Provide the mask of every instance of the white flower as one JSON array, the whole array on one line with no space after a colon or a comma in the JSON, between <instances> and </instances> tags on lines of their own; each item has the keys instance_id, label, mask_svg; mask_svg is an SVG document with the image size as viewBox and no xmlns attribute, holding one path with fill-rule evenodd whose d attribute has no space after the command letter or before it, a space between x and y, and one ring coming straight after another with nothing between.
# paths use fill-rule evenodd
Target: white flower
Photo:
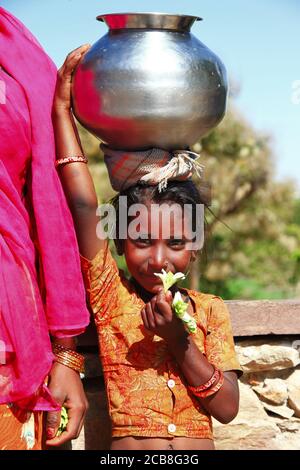
<instances>
[{"instance_id":1,"label":"white flower","mask_svg":"<svg viewBox=\"0 0 300 470\"><path fill-rule=\"evenodd\" d=\"M189 315L187 311L188 305L182 298L180 292L176 292L174 296L172 304L173 310L176 316L183 322L185 327L189 334L190 333L195 333L197 329L197 325L195 319Z\"/></svg>"},{"instance_id":2,"label":"white flower","mask_svg":"<svg viewBox=\"0 0 300 470\"><path fill-rule=\"evenodd\" d=\"M177 291L174 296L172 304L174 307L174 303L175 304L178 302L183 302L182 296L181 295L179 291Z\"/></svg>"},{"instance_id":3,"label":"white flower","mask_svg":"<svg viewBox=\"0 0 300 470\"><path fill-rule=\"evenodd\" d=\"M185 275L184 274L180 272L173 274L171 271L167 272L163 269L162 268L162 273L153 273L157 276L162 280L164 291L167 292L169 288L175 284L178 280L185 279Z\"/></svg>"},{"instance_id":4,"label":"white flower","mask_svg":"<svg viewBox=\"0 0 300 470\"><path fill-rule=\"evenodd\" d=\"M179 319L183 322L186 329L189 333L196 333L197 325L195 319L189 315L187 311L188 305L183 299L179 291L177 291L174 296L172 303L172 307L175 314ZM163 268L161 273L153 273L157 276L162 280L164 291L167 292L169 288L175 284L178 280L185 279L185 275L180 272L174 274L171 272L166 272Z\"/></svg>"}]
</instances>

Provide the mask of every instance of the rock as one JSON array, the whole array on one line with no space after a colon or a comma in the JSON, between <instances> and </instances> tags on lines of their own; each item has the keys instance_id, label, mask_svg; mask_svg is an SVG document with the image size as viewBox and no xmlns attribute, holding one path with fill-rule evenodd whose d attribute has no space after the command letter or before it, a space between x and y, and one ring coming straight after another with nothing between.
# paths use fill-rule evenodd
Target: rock
<instances>
[{"instance_id":1,"label":"rock","mask_svg":"<svg viewBox=\"0 0 300 470\"><path fill-rule=\"evenodd\" d=\"M258 335L299 335L300 331L299 300L295 298L290 300L272 301L244 301L246 300L225 301L228 307L230 312L232 326L234 336L238 337ZM296 288L296 297L300 290L300 282Z\"/></svg>"},{"instance_id":2,"label":"rock","mask_svg":"<svg viewBox=\"0 0 300 470\"><path fill-rule=\"evenodd\" d=\"M284 420L280 418L276 417L276 423L279 429L283 432L296 433L300 433L300 420L297 418L295 418L293 417L288 420L284 419Z\"/></svg>"},{"instance_id":3,"label":"rock","mask_svg":"<svg viewBox=\"0 0 300 470\"><path fill-rule=\"evenodd\" d=\"M300 419L293 417L289 419L285 419L278 416L278 415L273 414L269 416L270 420L277 425L278 431L277 435L274 441L277 450L293 450L300 449Z\"/></svg>"},{"instance_id":4,"label":"rock","mask_svg":"<svg viewBox=\"0 0 300 470\"><path fill-rule=\"evenodd\" d=\"M253 386L253 390L261 397L266 400L271 404L278 405L282 405L286 403L288 398L288 388L286 383L282 379L277 378L273 379L265 379L263 383L255 386Z\"/></svg>"},{"instance_id":5,"label":"rock","mask_svg":"<svg viewBox=\"0 0 300 470\"><path fill-rule=\"evenodd\" d=\"M292 375L293 369L284 369L282 370L276 370L272 371L272 370L268 371L256 372L245 373L240 379L241 382L251 385L252 387L257 386L263 386L264 381L267 379L280 379L284 381L286 383L287 379Z\"/></svg>"},{"instance_id":6,"label":"rock","mask_svg":"<svg viewBox=\"0 0 300 470\"><path fill-rule=\"evenodd\" d=\"M297 388L292 386L289 386L289 391L288 404L291 409L294 410L295 415L296 417L300 417L300 389Z\"/></svg>"},{"instance_id":7,"label":"rock","mask_svg":"<svg viewBox=\"0 0 300 470\"><path fill-rule=\"evenodd\" d=\"M292 409L285 405L277 406L271 405L265 402L261 402L261 403L265 409L282 417L285 418L289 419L290 418L294 415L294 411Z\"/></svg>"},{"instance_id":8,"label":"rock","mask_svg":"<svg viewBox=\"0 0 300 470\"><path fill-rule=\"evenodd\" d=\"M300 450L300 432L294 433L286 432L282 432L284 433L278 433L274 442L275 445L277 450Z\"/></svg>"},{"instance_id":9,"label":"rock","mask_svg":"<svg viewBox=\"0 0 300 470\"><path fill-rule=\"evenodd\" d=\"M276 449L275 442L276 433L278 433L278 428L269 418L255 392L246 384L240 383L240 409L236 418L229 424L223 425L215 420L213 420L215 441L216 448L220 450L274 449Z\"/></svg>"},{"instance_id":10,"label":"rock","mask_svg":"<svg viewBox=\"0 0 300 470\"><path fill-rule=\"evenodd\" d=\"M289 376L287 380L288 394L288 405L294 410L295 414L295 416L300 418L300 370L298 369L297 369Z\"/></svg>"},{"instance_id":11,"label":"rock","mask_svg":"<svg viewBox=\"0 0 300 470\"><path fill-rule=\"evenodd\" d=\"M295 367L300 363L300 359L298 351L293 347L275 343L271 344L248 345L246 346L241 344L236 346L236 351L241 365L245 373L272 370L280 370Z\"/></svg>"},{"instance_id":12,"label":"rock","mask_svg":"<svg viewBox=\"0 0 300 470\"><path fill-rule=\"evenodd\" d=\"M300 389L300 371L298 368L291 373L287 379L287 383L288 387L292 386L293 387Z\"/></svg>"}]
</instances>

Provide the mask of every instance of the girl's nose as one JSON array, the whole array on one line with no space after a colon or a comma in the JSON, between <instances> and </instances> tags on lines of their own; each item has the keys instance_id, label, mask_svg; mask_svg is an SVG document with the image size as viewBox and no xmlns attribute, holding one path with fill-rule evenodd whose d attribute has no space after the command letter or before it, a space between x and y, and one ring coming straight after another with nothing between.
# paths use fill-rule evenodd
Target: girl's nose
<instances>
[{"instance_id":1,"label":"girl's nose","mask_svg":"<svg viewBox=\"0 0 300 470\"><path fill-rule=\"evenodd\" d=\"M163 269L167 269L168 265L168 262L166 258L164 250L158 248L152 252L150 257L149 260L149 266L151 266L151 269L155 270L158 272L162 270Z\"/></svg>"}]
</instances>

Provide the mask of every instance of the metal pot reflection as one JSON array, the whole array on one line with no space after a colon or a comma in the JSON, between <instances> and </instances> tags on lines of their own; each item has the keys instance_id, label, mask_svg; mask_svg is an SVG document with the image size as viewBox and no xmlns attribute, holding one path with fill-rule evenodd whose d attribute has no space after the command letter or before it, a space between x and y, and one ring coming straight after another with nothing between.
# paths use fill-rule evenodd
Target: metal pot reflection
<instances>
[{"instance_id":1,"label":"metal pot reflection","mask_svg":"<svg viewBox=\"0 0 300 470\"><path fill-rule=\"evenodd\" d=\"M126 14L110 14L97 17L97 19L106 23L110 31L97 41L86 54L74 73L72 90L74 114L83 126L113 148L133 150L154 147L169 149L183 149L194 144L197 140L216 126L223 118L226 106L227 90L226 71L220 59L191 33L190 29L194 22L201 19L194 16L164 14L160 13L130 13Z\"/></svg>"}]
</instances>

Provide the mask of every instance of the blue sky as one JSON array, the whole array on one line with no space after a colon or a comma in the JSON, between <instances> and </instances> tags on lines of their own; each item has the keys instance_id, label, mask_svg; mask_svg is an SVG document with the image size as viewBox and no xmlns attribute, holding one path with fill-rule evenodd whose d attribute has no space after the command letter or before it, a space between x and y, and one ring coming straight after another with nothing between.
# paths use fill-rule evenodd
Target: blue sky
<instances>
[{"instance_id":1,"label":"blue sky","mask_svg":"<svg viewBox=\"0 0 300 470\"><path fill-rule=\"evenodd\" d=\"M83 43L93 43L107 31L106 27L95 20L97 14L128 11L155 11L196 15L202 17L204 21L194 24L192 31L198 38L219 55L226 67L230 78L240 86L240 93L237 102L238 107L251 124L257 129L272 135L276 160L276 174L278 179L295 178L300 189L300 103L292 103L293 83L300 78L300 0L202 0L167 0L163 1L149 0L140 1L136 0L110 0L106 2L98 0L0 0L0 4L21 19L37 37L58 66L62 63L68 52Z\"/></svg>"}]
</instances>

